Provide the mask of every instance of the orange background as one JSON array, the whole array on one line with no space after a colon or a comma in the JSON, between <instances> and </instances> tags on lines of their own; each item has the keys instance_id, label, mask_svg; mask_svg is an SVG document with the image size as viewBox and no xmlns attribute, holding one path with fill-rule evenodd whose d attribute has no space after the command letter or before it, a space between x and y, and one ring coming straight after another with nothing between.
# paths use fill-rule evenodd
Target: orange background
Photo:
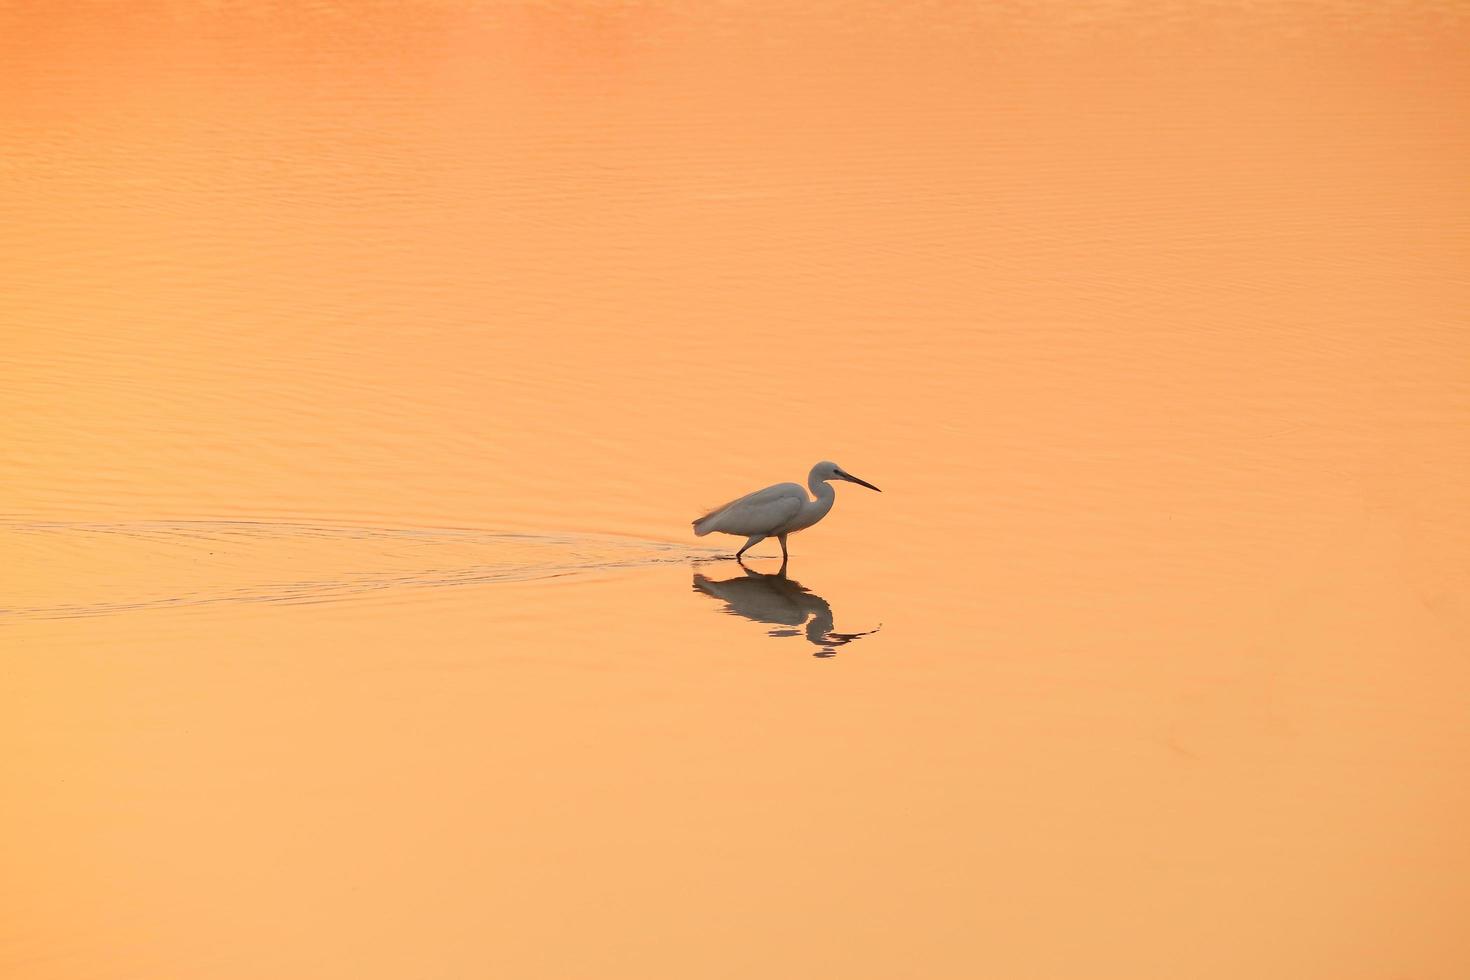
<instances>
[{"instance_id":1,"label":"orange background","mask_svg":"<svg viewBox=\"0 0 1470 980\"><path fill-rule=\"evenodd\" d=\"M1470 974L1470 783L1470 505L1469 65L1461 4L567 4L13 4L0 11L0 537L0 832L0 972L15 977L929 977L1458 978ZM832 517L794 539L791 574L859 638L830 659L691 590L689 518L738 492L801 476L828 457L886 491L841 487Z\"/></svg>"}]
</instances>

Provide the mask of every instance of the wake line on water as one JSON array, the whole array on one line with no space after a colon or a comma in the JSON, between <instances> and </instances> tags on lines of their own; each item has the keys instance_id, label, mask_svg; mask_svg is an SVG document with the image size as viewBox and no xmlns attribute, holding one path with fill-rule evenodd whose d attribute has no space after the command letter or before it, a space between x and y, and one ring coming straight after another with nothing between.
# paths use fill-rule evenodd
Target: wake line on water
<instances>
[{"instance_id":1,"label":"wake line on water","mask_svg":"<svg viewBox=\"0 0 1470 980\"><path fill-rule=\"evenodd\" d=\"M12 570L24 576L27 559L35 560L38 579L58 565L68 594L35 594L45 587L30 587L30 594L0 595L0 621L96 617L143 610L253 603L296 604L328 603L399 591L530 582L667 564L717 560L723 552L675 543L592 534L505 532L463 528L397 528L298 522L234 520L110 522L0 521L0 535L9 539ZM329 569L303 575L305 564L322 565L324 558Z\"/></svg>"}]
</instances>

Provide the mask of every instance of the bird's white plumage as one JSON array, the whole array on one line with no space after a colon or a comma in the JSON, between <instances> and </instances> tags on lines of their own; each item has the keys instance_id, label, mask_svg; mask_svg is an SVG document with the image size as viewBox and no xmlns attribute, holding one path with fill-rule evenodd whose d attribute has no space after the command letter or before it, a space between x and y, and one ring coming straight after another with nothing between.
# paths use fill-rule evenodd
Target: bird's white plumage
<instances>
[{"instance_id":1,"label":"bird's white plumage","mask_svg":"<svg viewBox=\"0 0 1470 980\"><path fill-rule=\"evenodd\" d=\"M748 536L748 540L736 555L737 559L750 547L769 536L779 536L784 557L786 553L786 538L788 534L814 525L830 512L836 493L828 481L836 479L856 483L874 490L879 488L842 471L835 463L824 461L815 465L809 474L808 485L815 499L808 498L807 489L796 483L777 484L738 498L691 522L696 535L702 536L714 532Z\"/></svg>"},{"instance_id":2,"label":"bird's white plumage","mask_svg":"<svg viewBox=\"0 0 1470 980\"><path fill-rule=\"evenodd\" d=\"M701 536L713 532L747 535L760 534L768 535L777 533L777 529L790 522L808 501L807 492L798 484L789 482L774 485L746 495L726 504L694 522L695 533Z\"/></svg>"}]
</instances>

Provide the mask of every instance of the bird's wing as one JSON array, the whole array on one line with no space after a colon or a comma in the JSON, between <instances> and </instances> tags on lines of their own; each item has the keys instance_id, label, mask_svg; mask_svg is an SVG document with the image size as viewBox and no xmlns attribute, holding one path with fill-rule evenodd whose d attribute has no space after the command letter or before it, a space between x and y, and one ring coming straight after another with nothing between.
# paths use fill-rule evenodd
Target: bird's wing
<instances>
[{"instance_id":1,"label":"bird's wing","mask_svg":"<svg viewBox=\"0 0 1470 980\"><path fill-rule=\"evenodd\" d=\"M767 534L789 522L808 500L806 492L800 485L793 483L782 483L754 492L730 502L693 522L696 533L702 535L713 531L744 535Z\"/></svg>"}]
</instances>

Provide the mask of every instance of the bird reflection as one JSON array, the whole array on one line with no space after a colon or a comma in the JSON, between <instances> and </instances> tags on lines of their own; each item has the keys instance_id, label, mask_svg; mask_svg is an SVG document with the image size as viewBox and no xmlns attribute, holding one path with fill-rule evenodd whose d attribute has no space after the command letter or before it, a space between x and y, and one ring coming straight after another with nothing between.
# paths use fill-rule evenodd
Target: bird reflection
<instances>
[{"instance_id":1,"label":"bird reflection","mask_svg":"<svg viewBox=\"0 0 1470 980\"><path fill-rule=\"evenodd\" d=\"M878 630L853 633L834 633L834 617L831 605L823 598L788 577L784 565L777 574L763 574L745 568L742 576L715 582L699 572L693 575L693 589L723 602L727 613L778 627L767 632L774 637L805 635L808 642L819 648L814 657L833 657L838 647Z\"/></svg>"}]
</instances>

